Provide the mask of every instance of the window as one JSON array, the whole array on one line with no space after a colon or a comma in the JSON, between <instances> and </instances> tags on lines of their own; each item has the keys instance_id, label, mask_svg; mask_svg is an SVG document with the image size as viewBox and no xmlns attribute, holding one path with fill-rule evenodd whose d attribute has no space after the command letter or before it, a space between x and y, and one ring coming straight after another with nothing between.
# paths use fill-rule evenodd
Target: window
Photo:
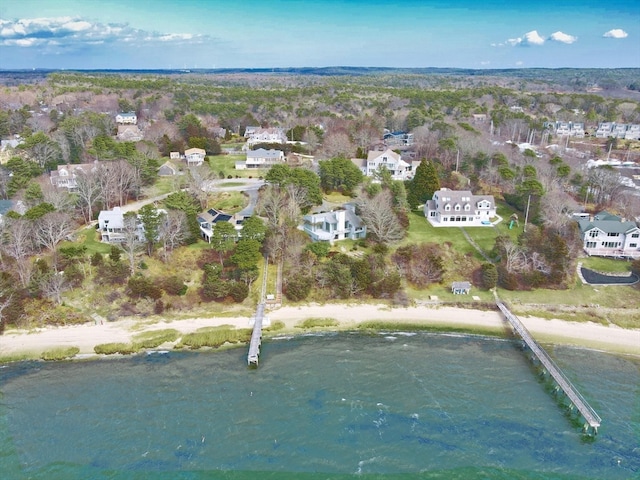
<instances>
[{"instance_id":1,"label":"window","mask_svg":"<svg viewBox=\"0 0 640 480\"><path fill-rule=\"evenodd\" d=\"M436 216L436 212L435 211L431 211L430 214L431 217L435 217Z\"/></svg>"},{"instance_id":2,"label":"window","mask_svg":"<svg viewBox=\"0 0 640 480\"><path fill-rule=\"evenodd\" d=\"M637 243L630 243L629 246L631 248L635 248L637 247Z\"/></svg>"},{"instance_id":3,"label":"window","mask_svg":"<svg viewBox=\"0 0 640 480\"><path fill-rule=\"evenodd\" d=\"M631 238L638 238L640 237L640 233L635 233L631 235Z\"/></svg>"},{"instance_id":4,"label":"window","mask_svg":"<svg viewBox=\"0 0 640 480\"><path fill-rule=\"evenodd\" d=\"M451 210L451 206L448 204L446 205L445 205L444 209L445 211L449 211Z\"/></svg>"},{"instance_id":5,"label":"window","mask_svg":"<svg viewBox=\"0 0 640 480\"><path fill-rule=\"evenodd\" d=\"M448 217L443 217L442 220L444 222L448 221Z\"/></svg>"},{"instance_id":6,"label":"window","mask_svg":"<svg viewBox=\"0 0 640 480\"><path fill-rule=\"evenodd\" d=\"M461 208L459 204L456 204L454 208L456 212L457 211L460 211Z\"/></svg>"},{"instance_id":7,"label":"window","mask_svg":"<svg viewBox=\"0 0 640 480\"><path fill-rule=\"evenodd\" d=\"M595 242L587 242L586 247L587 248L596 248L597 243Z\"/></svg>"},{"instance_id":8,"label":"window","mask_svg":"<svg viewBox=\"0 0 640 480\"><path fill-rule=\"evenodd\" d=\"M471 210L470 209L470 205L468 204L467 204L464 206L464 210L467 211Z\"/></svg>"},{"instance_id":9,"label":"window","mask_svg":"<svg viewBox=\"0 0 640 480\"><path fill-rule=\"evenodd\" d=\"M621 245L620 242L603 242L603 247L608 248L617 248Z\"/></svg>"},{"instance_id":10,"label":"window","mask_svg":"<svg viewBox=\"0 0 640 480\"><path fill-rule=\"evenodd\" d=\"M599 231L594 229L589 232L589 237L593 238L598 237Z\"/></svg>"},{"instance_id":11,"label":"window","mask_svg":"<svg viewBox=\"0 0 640 480\"><path fill-rule=\"evenodd\" d=\"M609 237L616 237L620 234L612 232L608 232L607 235Z\"/></svg>"}]
</instances>

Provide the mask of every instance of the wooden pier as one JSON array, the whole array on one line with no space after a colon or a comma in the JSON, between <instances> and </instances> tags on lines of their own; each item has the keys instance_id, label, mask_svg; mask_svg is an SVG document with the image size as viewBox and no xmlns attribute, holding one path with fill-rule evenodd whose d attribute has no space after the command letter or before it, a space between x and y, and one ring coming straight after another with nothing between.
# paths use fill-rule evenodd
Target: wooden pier
<instances>
[{"instance_id":1,"label":"wooden pier","mask_svg":"<svg viewBox=\"0 0 640 480\"><path fill-rule=\"evenodd\" d=\"M256 313L253 319L253 329L248 352L247 361L249 366L258 367L262 335L262 332L264 317L267 281L268 263L268 257L264 256L264 267L260 297L260 301L257 307Z\"/></svg>"},{"instance_id":2,"label":"wooden pier","mask_svg":"<svg viewBox=\"0 0 640 480\"><path fill-rule=\"evenodd\" d=\"M256 367L258 366L262 334L262 330L264 315L265 303L263 302L258 305L254 321L252 334L250 342L248 357L247 356L248 365Z\"/></svg>"},{"instance_id":3,"label":"wooden pier","mask_svg":"<svg viewBox=\"0 0 640 480\"><path fill-rule=\"evenodd\" d=\"M601 419L598 415L582 396L576 388L569 380L541 346L534 339L519 318L510 312L509 310L501 301L497 300L497 304L502 313L535 356L540 362L544 368L553 378L557 385L571 401L571 408L575 407L586 421L584 429L588 434L590 429L595 436L601 423Z\"/></svg>"}]
</instances>

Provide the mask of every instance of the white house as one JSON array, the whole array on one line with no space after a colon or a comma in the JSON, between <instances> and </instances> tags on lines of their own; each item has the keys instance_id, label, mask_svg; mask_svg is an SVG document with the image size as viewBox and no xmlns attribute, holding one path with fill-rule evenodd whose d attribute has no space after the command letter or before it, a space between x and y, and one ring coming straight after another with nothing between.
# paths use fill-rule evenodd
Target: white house
<instances>
[{"instance_id":1,"label":"white house","mask_svg":"<svg viewBox=\"0 0 640 480\"><path fill-rule=\"evenodd\" d=\"M640 258L640 228L634 222L624 221L619 217L605 212L598 213L591 219L580 219L578 223L583 242L583 249L587 255L623 258Z\"/></svg>"},{"instance_id":2,"label":"white house","mask_svg":"<svg viewBox=\"0 0 640 480\"><path fill-rule=\"evenodd\" d=\"M237 169L246 169L269 168L276 164L285 162L285 157L283 151L272 149L267 150L262 148L255 150L246 151L246 162L236 162L235 167Z\"/></svg>"},{"instance_id":3,"label":"white house","mask_svg":"<svg viewBox=\"0 0 640 480\"><path fill-rule=\"evenodd\" d=\"M99 213L98 220L98 228L101 235L101 242L108 243L121 243L125 240L126 236L124 225L124 213L120 207L114 207L113 210L108 211L104 210ZM137 219L136 228L136 239L139 241L144 241L144 229L141 221Z\"/></svg>"},{"instance_id":4,"label":"white house","mask_svg":"<svg viewBox=\"0 0 640 480\"><path fill-rule=\"evenodd\" d=\"M120 113L116 115L116 123L121 124L137 124L137 115L133 112L128 112L124 113Z\"/></svg>"},{"instance_id":5,"label":"white house","mask_svg":"<svg viewBox=\"0 0 640 480\"><path fill-rule=\"evenodd\" d=\"M401 155L390 149L383 151L368 151L368 159L352 159L353 164L357 165L365 176L371 177L384 168L390 172L393 180L407 180L413 177L414 172L411 164L402 160Z\"/></svg>"},{"instance_id":6,"label":"white house","mask_svg":"<svg viewBox=\"0 0 640 480\"><path fill-rule=\"evenodd\" d=\"M76 164L58 165L56 170L50 171L50 178L51 184L58 188L65 188L71 192L75 191L77 187L77 176L80 174L87 174L91 172L95 172L99 167L99 163L97 161L93 163L83 164Z\"/></svg>"},{"instance_id":7,"label":"white house","mask_svg":"<svg viewBox=\"0 0 640 480\"><path fill-rule=\"evenodd\" d=\"M424 207L424 213L426 218L433 226L438 227L467 226L465 227L484 226L492 226L491 219L496 216L496 207L494 198L490 195L474 195L469 191L454 191L443 188L435 192L431 200L427 201Z\"/></svg>"},{"instance_id":8,"label":"white house","mask_svg":"<svg viewBox=\"0 0 640 480\"><path fill-rule=\"evenodd\" d=\"M360 218L355 212L355 205L351 203L343 204L343 209L334 210L327 212L305 215L303 218L303 231L309 235L312 241L328 241L332 243L339 240L350 239L354 240L361 239L366 237L366 227Z\"/></svg>"},{"instance_id":9,"label":"white house","mask_svg":"<svg viewBox=\"0 0 640 480\"><path fill-rule=\"evenodd\" d=\"M249 147L261 143L286 143L287 139L285 132L282 128L271 128L251 127L247 127L245 131L245 138L247 138L247 144Z\"/></svg>"},{"instance_id":10,"label":"white house","mask_svg":"<svg viewBox=\"0 0 640 480\"><path fill-rule=\"evenodd\" d=\"M185 150L185 159L188 166L198 166L202 165L206 156L206 152L204 149L196 148L192 148Z\"/></svg>"}]
</instances>

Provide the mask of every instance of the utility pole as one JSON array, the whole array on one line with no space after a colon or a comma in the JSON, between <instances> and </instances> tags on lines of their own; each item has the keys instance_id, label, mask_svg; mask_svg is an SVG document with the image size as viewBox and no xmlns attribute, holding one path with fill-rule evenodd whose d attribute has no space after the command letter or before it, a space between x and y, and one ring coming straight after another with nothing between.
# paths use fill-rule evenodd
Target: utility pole
<instances>
[{"instance_id":1,"label":"utility pole","mask_svg":"<svg viewBox=\"0 0 640 480\"><path fill-rule=\"evenodd\" d=\"M525 217L525 221L523 229L523 233L526 233L526 230L529 213L530 204L531 194L529 194L528 199Z\"/></svg>"}]
</instances>

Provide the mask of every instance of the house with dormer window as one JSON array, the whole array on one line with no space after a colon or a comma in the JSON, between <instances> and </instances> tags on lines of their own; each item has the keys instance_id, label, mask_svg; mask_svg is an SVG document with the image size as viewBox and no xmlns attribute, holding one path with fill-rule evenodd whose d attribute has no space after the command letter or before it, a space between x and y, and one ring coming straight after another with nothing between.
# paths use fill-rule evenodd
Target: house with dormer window
<instances>
[{"instance_id":1,"label":"house with dormer window","mask_svg":"<svg viewBox=\"0 0 640 480\"><path fill-rule=\"evenodd\" d=\"M392 179L404 181L412 178L414 173L412 164L402 160L401 155L390 149L383 151L369 151L366 159L352 159L352 161L362 172L364 176L372 177L384 169L390 172Z\"/></svg>"},{"instance_id":2,"label":"house with dormer window","mask_svg":"<svg viewBox=\"0 0 640 480\"><path fill-rule=\"evenodd\" d=\"M586 253L591 256L598 256L622 258L640 258L640 228L635 222L625 221L622 218L604 211L588 219L580 219L578 223L583 242L583 248Z\"/></svg>"},{"instance_id":3,"label":"house with dormer window","mask_svg":"<svg viewBox=\"0 0 640 480\"><path fill-rule=\"evenodd\" d=\"M456 191L443 188L435 192L431 200L427 201L424 207L424 213L426 218L433 226L438 227L464 226L468 227L479 226L492 226L492 220L496 215L496 209L494 197L490 195L474 195L469 191Z\"/></svg>"},{"instance_id":4,"label":"house with dormer window","mask_svg":"<svg viewBox=\"0 0 640 480\"><path fill-rule=\"evenodd\" d=\"M58 165L56 169L50 172L50 178L51 184L58 188L65 188L70 192L75 192L77 188L77 176L80 174L87 174L96 171L99 167L99 162L93 162L95 163L81 164L74 164Z\"/></svg>"}]
</instances>

